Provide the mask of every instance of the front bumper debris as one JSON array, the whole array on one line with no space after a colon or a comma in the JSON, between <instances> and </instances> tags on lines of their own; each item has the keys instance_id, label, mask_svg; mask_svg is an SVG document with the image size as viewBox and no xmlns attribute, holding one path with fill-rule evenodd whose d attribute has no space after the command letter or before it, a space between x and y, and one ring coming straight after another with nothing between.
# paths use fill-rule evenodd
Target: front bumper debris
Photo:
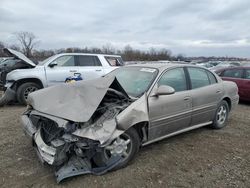
<instances>
[{"instance_id":1,"label":"front bumper debris","mask_svg":"<svg viewBox=\"0 0 250 188\"><path fill-rule=\"evenodd\" d=\"M21 120L23 127L24 133L31 138L33 138L34 134L37 132L37 128L36 128L28 117L27 115L22 115Z\"/></svg>"},{"instance_id":2,"label":"front bumper debris","mask_svg":"<svg viewBox=\"0 0 250 188\"><path fill-rule=\"evenodd\" d=\"M57 183L59 183L63 180L70 177L87 174L100 175L104 174L109 171L111 170L121 161L122 157L117 155L117 156L110 158L107 162L105 166L101 167L92 168L90 162L90 161L85 158L81 158L73 156L68 162L68 163L63 166L57 171L56 170L55 175L57 179Z\"/></svg>"}]
</instances>

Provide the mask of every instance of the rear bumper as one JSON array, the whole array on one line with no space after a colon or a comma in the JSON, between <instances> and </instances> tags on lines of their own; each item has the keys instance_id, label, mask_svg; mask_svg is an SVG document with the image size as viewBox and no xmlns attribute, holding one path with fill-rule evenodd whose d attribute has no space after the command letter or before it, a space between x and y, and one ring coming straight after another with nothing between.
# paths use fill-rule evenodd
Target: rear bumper
<instances>
[{"instance_id":1,"label":"rear bumper","mask_svg":"<svg viewBox=\"0 0 250 188\"><path fill-rule=\"evenodd\" d=\"M231 102L231 110L232 110L238 105L239 101L239 95L238 95L234 97Z\"/></svg>"}]
</instances>

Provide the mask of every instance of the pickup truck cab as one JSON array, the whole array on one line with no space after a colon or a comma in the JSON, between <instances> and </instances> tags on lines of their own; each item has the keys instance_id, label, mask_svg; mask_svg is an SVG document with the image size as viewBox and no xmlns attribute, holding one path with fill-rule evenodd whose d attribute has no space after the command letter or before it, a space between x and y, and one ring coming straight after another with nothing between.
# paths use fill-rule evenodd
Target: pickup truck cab
<instances>
[{"instance_id":1,"label":"pickup truck cab","mask_svg":"<svg viewBox=\"0 0 250 188\"><path fill-rule=\"evenodd\" d=\"M2 88L5 92L4 96L0 99L0 105L8 101L12 100L17 100L21 104L26 104L26 101L28 94L39 89L51 86L60 83L65 83L66 78L77 76L75 75L80 75L83 80L98 78L123 65L123 62L121 56L114 55L100 54L74 53L63 53L52 56L45 60L37 64L37 65L21 53L11 49L4 49L6 53L11 54L16 59L20 59L23 65L17 69L9 70L9 72L0 72L0 83L2 86ZM6 78L2 78L1 74L2 75L7 75Z\"/></svg>"}]
</instances>

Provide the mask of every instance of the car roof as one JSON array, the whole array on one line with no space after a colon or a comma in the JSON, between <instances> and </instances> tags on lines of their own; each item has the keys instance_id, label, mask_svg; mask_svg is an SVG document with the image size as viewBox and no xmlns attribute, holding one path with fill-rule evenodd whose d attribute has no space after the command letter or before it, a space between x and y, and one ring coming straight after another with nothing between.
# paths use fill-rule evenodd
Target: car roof
<instances>
[{"instance_id":1,"label":"car roof","mask_svg":"<svg viewBox=\"0 0 250 188\"><path fill-rule=\"evenodd\" d=\"M115 57L122 57L119 55L105 54L100 54L86 53L58 53L60 54L55 54L59 56L64 55L89 55L93 56L91 55L100 56L98 55L102 56Z\"/></svg>"},{"instance_id":2,"label":"car roof","mask_svg":"<svg viewBox=\"0 0 250 188\"><path fill-rule=\"evenodd\" d=\"M202 68L204 67L200 67L196 65L189 64L185 64L171 63L157 63L151 62L153 63L149 63L135 64L128 65L125 67L140 67L155 68L160 70L160 71L164 70L168 68L177 67L195 67ZM206 69L205 67L204 69Z\"/></svg>"}]
</instances>

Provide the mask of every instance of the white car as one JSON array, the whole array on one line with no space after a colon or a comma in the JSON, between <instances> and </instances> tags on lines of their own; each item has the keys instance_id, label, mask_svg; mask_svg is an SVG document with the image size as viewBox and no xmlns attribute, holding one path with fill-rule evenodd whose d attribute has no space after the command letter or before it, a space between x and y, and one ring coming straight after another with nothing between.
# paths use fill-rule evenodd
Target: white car
<instances>
[{"instance_id":1,"label":"white car","mask_svg":"<svg viewBox=\"0 0 250 188\"><path fill-rule=\"evenodd\" d=\"M79 77L84 80L92 79L100 77L119 67L123 65L123 62L121 56L114 55L98 54L76 53L64 53L55 55L41 62L36 65L36 64L21 53L11 49L4 49L6 53L10 54L16 58L22 60L22 65L17 68L14 68L7 73L5 72L0 72L0 76L1 80L0 81L2 88L5 92L4 96L0 100L0 105L5 104L10 101L17 100L21 104L26 104L26 101L28 94L39 89L48 87L56 84L63 83L69 78ZM6 76L1 76L2 75L8 75Z\"/></svg>"}]
</instances>

